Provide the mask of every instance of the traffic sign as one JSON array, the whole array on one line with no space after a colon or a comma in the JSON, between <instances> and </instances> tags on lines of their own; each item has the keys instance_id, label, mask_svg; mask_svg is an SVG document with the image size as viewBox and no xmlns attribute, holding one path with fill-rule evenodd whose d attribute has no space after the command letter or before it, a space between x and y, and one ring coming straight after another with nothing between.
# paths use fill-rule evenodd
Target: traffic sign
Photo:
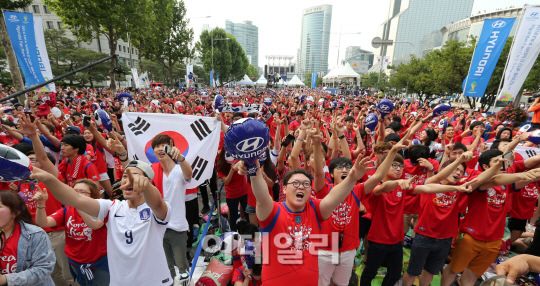
<instances>
[{"instance_id":1,"label":"traffic sign","mask_svg":"<svg viewBox=\"0 0 540 286\"><path fill-rule=\"evenodd\" d=\"M376 37L372 39L372 47L374 48L378 48L382 46L383 45L393 45L393 40L384 40L379 37Z\"/></svg>"}]
</instances>

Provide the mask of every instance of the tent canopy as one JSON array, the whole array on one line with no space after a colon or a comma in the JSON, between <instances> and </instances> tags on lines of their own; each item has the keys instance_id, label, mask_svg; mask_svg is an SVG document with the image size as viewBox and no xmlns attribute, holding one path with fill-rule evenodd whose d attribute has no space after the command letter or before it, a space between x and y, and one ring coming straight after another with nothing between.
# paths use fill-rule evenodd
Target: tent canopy
<instances>
[{"instance_id":1,"label":"tent canopy","mask_svg":"<svg viewBox=\"0 0 540 286\"><path fill-rule=\"evenodd\" d=\"M257 81L256 80L256 85L265 85L267 84L267 80L265 78L263 73Z\"/></svg>"},{"instance_id":2,"label":"tent canopy","mask_svg":"<svg viewBox=\"0 0 540 286\"><path fill-rule=\"evenodd\" d=\"M305 84L296 76L298 75L294 75L292 79L288 83L289 86L305 86Z\"/></svg>"},{"instance_id":3,"label":"tent canopy","mask_svg":"<svg viewBox=\"0 0 540 286\"><path fill-rule=\"evenodd\" d=\"M247 75L248 74L245 74L242 80L235 83L238 85L255 85L253 81L251 81Z\"/></svg>"},{"instance_id":4,"label":"tent canopy","mask_svg":"<svg viewBox=\"0 0 540 286\"><path fill-rule=\"evenodd\" d=\"M349 63L346 63L346 64L334 69L329 72L330 73L322 78L326 81L328 81L334 79L358 78L358 80L361 76L353 70Z\"/></svg>"}]
</instances>

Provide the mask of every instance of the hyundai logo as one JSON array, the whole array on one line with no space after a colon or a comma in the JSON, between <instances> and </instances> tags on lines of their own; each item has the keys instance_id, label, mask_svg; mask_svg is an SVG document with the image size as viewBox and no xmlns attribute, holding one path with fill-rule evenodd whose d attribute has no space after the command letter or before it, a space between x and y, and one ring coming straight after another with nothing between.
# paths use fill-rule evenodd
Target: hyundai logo
<instances>
[{"instance_id":1,"label":"hyundai logo","mask_svg":"<svg viewBox=\"0 0 540 286\"><path fill-rule=\"evenodd\" d=\"M529 15L532 17L538 16L540 14L537 12L533 12Z\"/></svg>"},{"instance_id":2,"label":"hyundai logo","mask_svg":"<svg viewBox=\"0 0 540 286\"><path fill-rule=\"evenodd\" d=\"M379 105L379 110L386 111L387 111L391 108L387 105Z\"/></svg>"},{"instance_id":3,"label":"hyundai logo","mask_svg":"<svg viewBox=\"0 0 540 286\"><path fill-rule=\"evenodd\" d=\"M506 22L505 21L497 20L499 21L494 21L496 22L492 23L492 27L495 28L501 28L505 26L506 24Z\"/></svg>"},{"instance_id":4,"label":"hyundai logo","mask_svg":"<svg viewBox=\"0 0 540 286\"><path fill-rule=\"evenodd\" d=\"M241 152L253 152L264 144L264 139L261 137L255 137L253 138L249 138L244 140L240 142L236 145L237 150Z\"/></svg>"}]
</instances>

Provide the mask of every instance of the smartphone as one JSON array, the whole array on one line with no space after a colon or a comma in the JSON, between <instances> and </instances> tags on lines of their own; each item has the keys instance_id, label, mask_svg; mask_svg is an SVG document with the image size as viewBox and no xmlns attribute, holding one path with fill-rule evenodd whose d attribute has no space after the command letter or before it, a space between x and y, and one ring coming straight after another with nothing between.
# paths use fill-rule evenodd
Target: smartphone
<instances>
[{"instance_id":1,"label":"smartphone","mask_svg":"<svg viewBox=\"0 0 540 286\"><path fill-rule=\"evenodd\" d=\"M172 147L169 145L165 145L164 148L165 153L169 155L170 157L171 155Z\"/></svg>"},{"instance_id":2,"label":"smartphone","mask_svg":"<svg viewBox=\"0 0 540 286\"><path fill-rule=\"evenodd\" d=\"M513 151L508 151L502 155L502 159L506 159L507 161L504 162L503 166L503 170L507 170L509 168L513 165L513 158L512 160L513 155Z\"/></svg>"},{"instance_id":3,"label":"smartphone","mask_svg":"<svg viewBox=\"0 0 540 286\"><path fill-rule=\"evenodd\" d=\"M281 146L285 147L289 145L294 138L294 135L290 134L286 136L286 137L281 144Z\"/></svg>"},{"instance_id":4,"label":"smartphone","mask_svg":"<svg viewBox=\"0 0 540 286\"><path fill-rule=\"evenodd\" d=\"M88 128L91 126L90 121L91 123L91 118L90 116L86 116L86 114L83 118L83 127Z\"/></svg>"}]
</instances>

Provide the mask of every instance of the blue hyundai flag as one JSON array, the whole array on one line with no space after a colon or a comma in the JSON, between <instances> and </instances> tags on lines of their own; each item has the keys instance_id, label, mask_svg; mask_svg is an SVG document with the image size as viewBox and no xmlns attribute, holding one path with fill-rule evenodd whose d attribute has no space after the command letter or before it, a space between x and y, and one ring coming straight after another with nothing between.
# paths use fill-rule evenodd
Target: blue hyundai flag
<instances>
[{"instance_id":1,"label":"blue hyundai flag","mask_svg":"<svg viewBox=\"0 0 540 286\"><path fill-rule=\"evenodd\" d=\"M38 55L39 55L34 31L34 22L32 13L25 13L4 11L4 14L7 30L17 59L24 76L27 89L28 88L37 85L46 81L45 80L40 69Z\"/></svg>"},{"instance_id":2,"label":"blue hyundai flag","mask_svg":"<svg viewBox=\"0 0 540 286\"><path fill-rule=\"evenodd\" d=\"M515 21L515 18L500 18L496 19L488 19L484 20L482 31L474 54L468 76L464 82L464 95L471 97L483 97L492 74L510 32Z\"/></svg>"},{"instance_id":3,"label":"blue hyundai flag","mask_svg":"<svg viewBox=\"0 0 540 286\"><path fill-rule=\"evenodd\" d=\"M311 88L315 88L316 87L316 83L318 74L316 73L312 73Z\"/></svg>"},{"instance_id":4,"label":"blue hyundai flag","mask_svg":"<svg viewBox=\"0 0 540 286\"><path fill-rule=\"evenodd\" d=\"M214 84L213 75L214 77L214 71L212 71L214 70L210 71L210 86L213 86Z\"/></svg>"}]
</instances>

